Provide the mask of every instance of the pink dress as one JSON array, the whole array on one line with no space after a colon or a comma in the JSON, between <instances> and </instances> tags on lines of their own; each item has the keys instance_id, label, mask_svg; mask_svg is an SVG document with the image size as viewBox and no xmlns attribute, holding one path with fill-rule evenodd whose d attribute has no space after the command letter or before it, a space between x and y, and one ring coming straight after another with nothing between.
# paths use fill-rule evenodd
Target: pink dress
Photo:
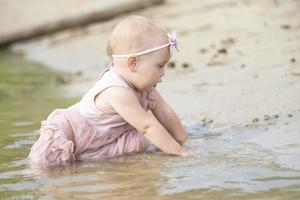
<instances>
[{"instance_id":1,"label":"pink dress","mask_svg":"<svg viewBox=\"0 0 300 200\"><path fill-rule=\"evenodd\" d=\"M98 161L106 158L110 158L126 154L143 151L150 144L147 139L119 115L118 113L108 114L102 112L95 106L94 102L95 96L104 90L110 87L125 87L134 91L138 98L142 107L147 111L155 106L155 101L151 96L151 90L146 92L139 92L130 87L122 77L112 67L105 70L94 85L83 97L80 102L65 109L57 109L52 112L44 122L42 120L39 139L33 145L29 157L31 164L45 166L59 165L75 161Z\"/></svg>"}]
</instances>

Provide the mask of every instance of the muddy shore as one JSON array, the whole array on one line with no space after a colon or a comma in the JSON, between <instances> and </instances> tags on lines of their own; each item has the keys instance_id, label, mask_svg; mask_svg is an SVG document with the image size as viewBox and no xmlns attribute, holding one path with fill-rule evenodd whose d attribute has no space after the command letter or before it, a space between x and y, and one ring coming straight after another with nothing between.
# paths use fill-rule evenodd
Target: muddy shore
<instances>
[{"instance_id":1,"label":"muddy shore","mask_svg":"<svg viewBox=\"0 0 300 200\"><path fill-rule=\"evenodd\" d=\"M187 157L177 157L166 155L154 149L138 154L92 163L75 163L65 168L54 169L44 174L29 168L27 157L31 147L39 135L40 122L55 108L67 106L77 101L91 86L109 61L105 53L107 39L115 24L128 14L121 15L107 21L64 31L22 42L16 43L6 50L16 55L0 51L0 74L2 78L0 82L0 131L0 198L15 199L36 199L41 197L51 199L215 199L299 199L300 175L300 2L296 0L209 0L197 1L167 0L164 4L153 6L132 13L147 17L171 30L175 29L178 35L180 52L176 53L167 67L166 74L158 89L167 102L172 106L182 120L191 139L184 147L198 150L198 155Z\"/></svg>"},{"instance_id":2,"label":"muddy shore","mask_svg":"<svg viewBox=\"0 0 300 200\"><path fill-rule=\"evenodd\" d=\"M300 3L292 0L286 1L232 1L227 0L219 1L191 1L187 4L182 1L173 0L161 5L134 12L134 14L143 15L164 26L169 30L176 29L179 38L180 52L176 54L169 65L165 79L158 87L162 94L166 99L186 122L194 122L199 120L212 119L211 125L224 124L233 124L246 126L254 122L260 123L264 121L264 116L281 115L298 133L300 129L298 124L300 104L300 84L299 80L300 62L300 24L298 20L300 16ZM87 88L92 84L96 74L101 72L108 61L105 51L107 38L113 27L123 16L114 19L80 29L65 31L34 40L13 45L11 51L24 54L28 59L40 62L52 68L82 74L80 80L74 80L74 85L70 87L70 93L74 95L82 95ZM298 113L291 117L287 117L293 113Z\"/></svg>"}]
</instances>

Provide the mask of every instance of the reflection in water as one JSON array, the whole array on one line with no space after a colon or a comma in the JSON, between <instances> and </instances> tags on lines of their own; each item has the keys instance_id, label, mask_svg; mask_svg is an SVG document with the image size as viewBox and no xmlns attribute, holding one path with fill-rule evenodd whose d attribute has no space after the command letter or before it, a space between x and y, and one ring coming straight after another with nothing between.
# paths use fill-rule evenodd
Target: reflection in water
<instances>
[{"instance_id":1,"label":"reflection in water","mask_svg":"<svg viewBox=\"0 0 300 200\"><path fill-rule=\"evenodd\" d=\"M159 175L160 173L166 170L163 164L168 160L170 160L170 157L161 155L160 153L145 153L136 155L107 160L102 162L92 163L77 163L73 165L65 167L64 169L59 168L48 171L40 171L38 176L35 175L36 180L47 182L49 184L42 184L38 189L40 194L57 198L70 198L74 196L79 199L111 198L112 199L142 199L152 198L154 196L159 196L159 192L157 189L166 182L165 178Z\"/></svg>"},{"instance_id":2,"label":"reflection in water","mask_svg":"<svg viewBox=\"0 0 300 200\"><path fill-rule=\"evenodd\" d=\"M239 196L250 196L256 193L264 193L273 196L268 192L276 189L281 188L281 192L284 193L295 187L299 190L300 182L300 174L299 170L289 169L277 164L278 155L273 151L251 141L254 137L255 138L264 133L255 130L239 129L236 128L224 131L219 134L215 132L208 132L202 135L204 142L199 146L204 152L195 158L187 158L183 162L180 158L175 162L169 163L169 167L173 169L164 175L169 178L166 186L162 187L161 193L166 194L171 194L195 190L199 189L206 190L206 196L208 193L219 193L222 191L227 193L228 197ZM299 162L292 159L288 161L291 163ZM300 149L300 141L298 141L298 149ZM207 134L215 137L206 137ZM268 136L272 137L272 133ZM292 138L291 142L295 142Z\"/></svg>"},{"instance_id":3,"label":"reflection in water","mask_svg":"<svg viewBox=\"0 0 300 200\"><path fill-rule=\"evenodd\" d=\"M30 93L22 92L11 93L0 91L8 95L0 98L0 160L0 198L25 199L37 199L41 197L48 199L198 199L251 199L255 198L268 199L274 199L274 197L283 197L287 199L300 199L300 148L299 129L293 125L300 120L300 112L293 112L293 119L286 118L274 119L271 124L258 124L247 126L233 127L229 125L220 127L206 127L199 123L187 128L192 139L185 145L189 148L201 150L199 154L186 158L165 155L154 149L144 153L117 158L94 163L80 163L44 170L33 169L28 166L27 156L32 143L37 139L40 122L55 107L65 107L76 101L75 99L61 98L61 90L48 86L32 89ZM8 91L20 90L15 86L11 86ZM281 115L288 116L287 112Z\"/></svg>"}]
</instances>

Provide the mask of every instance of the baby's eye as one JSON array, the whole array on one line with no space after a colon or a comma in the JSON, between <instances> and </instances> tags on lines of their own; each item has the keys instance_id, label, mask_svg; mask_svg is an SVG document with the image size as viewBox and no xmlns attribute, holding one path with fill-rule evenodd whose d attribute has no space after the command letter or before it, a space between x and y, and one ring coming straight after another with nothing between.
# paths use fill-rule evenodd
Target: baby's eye
<instances>
[{"instance_id":1,"label":"baby's eye","mask_svg":"<svg viewBox=\"0 0 300 200\"><path fill-rule=\"evenodd\" d=\"M159 65L159 68L162 68L166 65Z\"/></svg>"}]
</instances>

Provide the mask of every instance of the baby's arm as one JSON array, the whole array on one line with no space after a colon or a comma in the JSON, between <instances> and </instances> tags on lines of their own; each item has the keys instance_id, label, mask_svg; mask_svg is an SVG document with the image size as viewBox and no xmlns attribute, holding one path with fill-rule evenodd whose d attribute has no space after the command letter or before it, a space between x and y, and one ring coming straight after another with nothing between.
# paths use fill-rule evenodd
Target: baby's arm
<instances>
[{"instance_id":1,"label":"baby's arm","mask_svg":"<svg viewBox=\"0 0 300 200\"><path fill-rule=\"evenodd\" d=\"M187 154L183 147L177 142L173 138L164 127L155 118L151 116L142 108L138 99L134 92L126 88L116 87L112 87L102 92L101 96L102 100L105 99L119 115L140 132L144 134L144 135L151 143L155 145L165 153L169 154L180 155L187 155ZM99 98L96 98L96 105L99 100Z\"/></svg>"},{"instance_id":2,"label":"baby's arm","mask_svg":"<svg viewBox=\"0 0 300 200\"><path fill-rule=\"evenodd\" d=\"M152 94L157 101L153 110L152 111L154 115L158 120L167 130L173 136L175 140L181 144L182 144L186 141L188 137L186 132L184 129L182 124L180 120L172 108L168 105L157 91L155 88Z\"/></svg>"}]
</instances>

